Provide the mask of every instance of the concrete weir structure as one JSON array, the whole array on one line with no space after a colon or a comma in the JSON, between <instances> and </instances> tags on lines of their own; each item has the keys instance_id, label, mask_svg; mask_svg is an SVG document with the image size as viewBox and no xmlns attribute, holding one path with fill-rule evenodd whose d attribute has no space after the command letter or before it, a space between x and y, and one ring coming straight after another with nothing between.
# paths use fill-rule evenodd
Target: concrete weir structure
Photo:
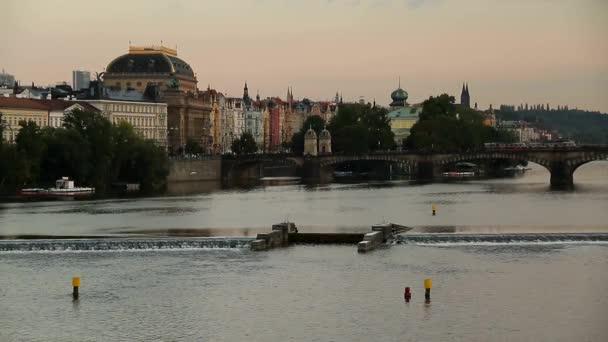
<instances>
[{"instance_id":1,"label":"concrete weir structure","mask_svg":"<svg viewBox=\"0 0 608 342\"><path fill-rule=\"evenodd\" d=\"M315 244L357 244L357 250L361 253L365 253L377 248L384 243L393 238L394 232L403 232L409 230L410 228L391 223L378 224L372 226L372 232L368 233L364 235L359 233L298 233L295 224L291 222L286 222L272 225L272 231L268 233L259 233L254 241L251 242L250 247L252 251L264 251L279 247L284 247L294 243Z\"/></svg>"},{"instance_id":2,"label":"concrete weir structure","mask_svg":"<svg viewBox=\"0 0 608 342\"><path fill-rule=\"evenodd\" d=\"M393 229L402 227L391 223L387 223L385 224L380 224L372 226L372 232L365 234L363 240L357 244L357 251L360 253L365 253L375 249L384 243L388 240L393 238Z\"/></svg>"},{"instance_id":3,"label":"concrete weir structure","mask_svg":"<svg viewBox=\"0 0 608 342\"><path fill-rule=\"evenodd\" d=\"M251 250L256 251L260 251L267 250L279 247L283 247L288 246L289 242L289 233L292 233L296 231L296 227L294 223L290 222L283 222L285 223L274 224L272 227L272 231L268 233L259 233L254 241L251 242Z\"/></svg>"}]
</instances>

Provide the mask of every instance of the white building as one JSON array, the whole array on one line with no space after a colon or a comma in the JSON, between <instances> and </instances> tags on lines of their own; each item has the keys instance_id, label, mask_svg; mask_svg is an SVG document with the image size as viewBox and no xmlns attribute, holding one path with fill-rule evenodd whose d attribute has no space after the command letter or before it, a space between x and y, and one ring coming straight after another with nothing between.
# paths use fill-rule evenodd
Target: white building
<instances>
[{"instance_id":1,"label":"white building","mask_svg":"<svg viewBox=\"0 0 608 342\"><path fill-rule=\"evenodd\" d=\"M105 99L97 100L85 100L86 102L99 109L105 117L109 119L112 123L127 122L131 124L136 132L143 138L153 140L160 146L167 146L167 103L126 101Z\"/></svg>"},{"instance_id":2,"label":"white building","mask_svg":"<svg viewBox=\"0 0 608 342\"><path fill-rule=\"evenodd\" d=\"M74 91L78 91L82 89L86 89L90 87L89 86L91 79L91 75L89 71L79 70L74 70L72 73L72 88Z\"/></svg>"},{"instance_id":3,"label":"white building","mask_svg":"<svg viewBox=\"0 0 608 342\"><path fill-rule=\"evenodd\" d=\"M250 133L254 138L259 148L262 149L264 142L264 134L263 113L262 111L248 110L244 112L244 131Z\"/></svg>"},{"instance_id":4,"label":"white building","mask_svg":"<svg viewBox=\"0 0 608 342\"><path fill-rule=\"evenodd\" d=\"M87 103L80 103L72 101L58 100L40 100L40 103L44 104L48 106L48 126L56 128L62 127L63 125L65 115L72 112L76 110L87 111L98 111L97 108Z\"/></svg>"}]
</instances>

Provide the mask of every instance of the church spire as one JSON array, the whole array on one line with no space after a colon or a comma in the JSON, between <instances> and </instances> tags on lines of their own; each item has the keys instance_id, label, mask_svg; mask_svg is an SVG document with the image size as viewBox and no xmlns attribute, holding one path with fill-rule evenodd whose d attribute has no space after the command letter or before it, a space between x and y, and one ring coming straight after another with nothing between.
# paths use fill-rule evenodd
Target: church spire
<instances>
[{"instance_id":1,"label":"church spire","mask_svg":"<svg viewBox=\"0 0 608 342\"><path fill-rule=\"evenodd\" d=\"M463 83L463 85L461 93L461 99L460 103L464 106L470 108L470 96L468 86L468 81L467 83Z\"/></svg>"}]
</instances>

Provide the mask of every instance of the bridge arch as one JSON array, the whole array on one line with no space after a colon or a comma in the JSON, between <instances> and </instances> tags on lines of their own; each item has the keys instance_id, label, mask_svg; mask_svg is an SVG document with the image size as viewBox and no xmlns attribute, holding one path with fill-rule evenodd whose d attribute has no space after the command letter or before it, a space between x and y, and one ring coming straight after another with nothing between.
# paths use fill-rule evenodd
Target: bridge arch
<instances>
[{"instance_id":1,"label":"bridge arch","mask_svg":"<svg viewBox=\"0 0 608 342\"><path fill-rule=\"evenodd\" d=\"M435 161L435 165L443 166L455 163L467 161L490 160L502 159L518 161L523 160L541 165L548 169L550 172L551 168L551 161L544 158L529 154L523 154L504 152L482 152L480 153L472 153L452 155L445 157L441 157Z\"/></svg>"},{"instance_id":2,"label":"bridge arch","mask_svg":"<svg viewBox=\"0 0 608 342\"><path fill-rule=\"evenodd\" d=\"M586 153L579 157L567 160L567 163L569 167L569 171L572 178L574 178L574 174L578 168L586 164L591 162L596 161L608 160L608 152L598 152L594 153Z\"/></svg>"}]
</instances>

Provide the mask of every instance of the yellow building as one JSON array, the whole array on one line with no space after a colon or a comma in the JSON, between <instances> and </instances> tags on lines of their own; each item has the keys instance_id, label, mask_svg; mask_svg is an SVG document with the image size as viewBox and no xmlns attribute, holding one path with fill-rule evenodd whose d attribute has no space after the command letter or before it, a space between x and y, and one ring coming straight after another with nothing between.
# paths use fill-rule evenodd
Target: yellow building
<instances>
[{"instance_id":1,"label":"yellow building","mask_svg":"<svg viewBox=\"0 0 608 342\"><path fill-rule=\"evenodd\" d=\"M407 92L400 88L400 87L391 94L392 102L390 106L393 110L387 114L390 120L391 129L394 134L395 143L400 146L405 138L407 138L410 134L410 130L419 119L419 115L422 110L422 105L408 105L407 100L408 96Z\"/></svg>"},{"instance_id":2,"label":"yellow building","mask_svg":"<svg viewBox=\"0 0 608 342\"><path fill-rule=\"evenodd\" d=\"M10 143L13 143L21 127L18 122L25 121L31 121L35 123L40 127L48 126L49 107L43 103L37 100L24 98L6 97L0 97L0 113L2 113L2 120L5 126L2 138Z\"/></svg>"}]
</instances>

